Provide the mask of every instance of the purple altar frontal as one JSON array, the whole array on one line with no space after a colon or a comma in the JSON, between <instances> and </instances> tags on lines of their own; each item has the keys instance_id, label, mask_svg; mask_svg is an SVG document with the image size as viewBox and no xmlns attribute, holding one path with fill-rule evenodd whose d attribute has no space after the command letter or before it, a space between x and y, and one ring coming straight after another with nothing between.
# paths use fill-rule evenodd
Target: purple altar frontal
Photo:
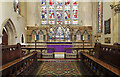
<instances>
[{"instance_id":1,"label":"purple altar frontal","mask_svg":"<svg viewBox=\"0 0 120 77\"><path fill-rule=\"evenodd\" d=\"M54 48L55 50L55 52L64 52L64 48L72 48L72 44L70 45L47 45L47 48ZM52 53L54 51L50 49L46 51L48 52L46 53ZM72 53L72 49L69 49L65 52L69 53Z\"/></svg>"}]
</instances>

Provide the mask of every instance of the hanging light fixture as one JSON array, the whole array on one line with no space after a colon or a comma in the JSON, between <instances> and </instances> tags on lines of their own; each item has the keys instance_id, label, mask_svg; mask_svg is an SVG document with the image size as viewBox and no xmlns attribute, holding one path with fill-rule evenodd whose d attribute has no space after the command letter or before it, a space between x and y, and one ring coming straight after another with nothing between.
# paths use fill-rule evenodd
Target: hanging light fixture
<instances>
[{"instance_id":1,"label":"hanging light fixture","mask_svg":"<svg viewBox=\"0 0 120 77\"><path fill-rule=\"evenodd\" d=\"M110 5L111 9L114 9L115 14L118 13L120 13L120 0L119 3L116 5Z\"/></svg>"}]
</instances>

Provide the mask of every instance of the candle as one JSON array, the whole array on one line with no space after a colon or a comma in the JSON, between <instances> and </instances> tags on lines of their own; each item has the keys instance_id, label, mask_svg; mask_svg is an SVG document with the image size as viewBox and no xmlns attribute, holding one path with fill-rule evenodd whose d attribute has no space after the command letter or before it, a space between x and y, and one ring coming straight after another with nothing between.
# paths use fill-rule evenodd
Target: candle
<instances>
[{"instance_id":1,"label":"candle","mask_svg":"<svg viewBox=\"0 0 120 77\"><path fill-rule=\"evenodd\" d=\"M84 39L84 34L83 36L83 41Z\"/></svg>"}]
</instances>

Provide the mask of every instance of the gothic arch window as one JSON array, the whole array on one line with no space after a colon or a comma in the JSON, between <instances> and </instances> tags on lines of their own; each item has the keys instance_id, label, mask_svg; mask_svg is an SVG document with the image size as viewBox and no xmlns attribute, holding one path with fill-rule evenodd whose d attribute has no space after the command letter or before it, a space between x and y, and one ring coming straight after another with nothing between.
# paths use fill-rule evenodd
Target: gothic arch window
<instances>
[{"instance_id":1,"label":"gothic arch window","mask_svg":"<svg viewBox=\"0 0 120 77\"><path fill-rule=\"evenodd\" d=\"M46 0L42 0L41 5L41 24L47 24L47 3L46 5L47 1Z\"/></svg>"},{"instance_id":2,"label":"gothic arch window","mask_svg":"<svg viewBox=\"0 0 120 77\"><path fill-rule=\"evenodd\" d=\"M78 24L78 0L72 0L73 4L72 2L72 14L73 12L72 19L72 24Z\"/></svg>"},{"instance_id":3,"label":"gothic arch window","mask_svg":"<svg viewBox=\"0 0 120 77\"><path fill-rule=\"evenodd\" d=\"M72 23L70 21L71 15L70 17L71 13L70 15L71 8L70 10L71 6L70 5L70 0L65 0L65 4L64 2L65 6L64 15L65 22L63 23L68 24Z\"/></svg>"},{"instance_id":4,"label":"gothic arch window","mask_svg":"<svg viewBox=\"0 0 120 77\"><path fill-rule=\"evenodd\" d=\"M55 4L54 0L49 0L49 24L55 24Z\"/></svg>"},{"instance_id":5,"label":"gothic arch window","mask_svg":"<svg viewBox=\"0 0 120 77\"><path fill-rule=\"evenodd\" d=\"M63 24L63 4L62 0L57 0L56 5L57 3L56 7L57 5L56 9L57 19L57 24L60 24L58 23Z\"/></svg>"},{"instance_id":6,"label":"gothic arch window","mask_svg":"<svg viewBox=\"0 0 120 77\"><path fill-rule=\"evenodd\" d=\"M60 0L47 0L49 1L45 0L42 0L41 5L41 24L43 25L50 24L54 25L59 24L63 24L67 25L68 24L72 24L76 25L77 24L78 26L78 19L79 21L78 12L78 0L64 0L66 1ZM64 19L64 23L63 21Z\"/></svg>"},{"instance_id":7,"label":"gothic arch window","mask_svg":"<svg viewBox=\"0 0 120 77\"><path fill-rule=\"evenodd\" d=\"M14 11L19 14L20 14L20 7L19 0L14 0Z\"/></svg>"},{"instance_id":8,"label":"gothic arch window","mask_svg":"<svg viewBox=\"0 0 120 77\"><path fill-rule=\"evenodd\" d=\"M81 33L79 29L76 33L76 40L81 40Z\"/></svg>"}]
</instances>

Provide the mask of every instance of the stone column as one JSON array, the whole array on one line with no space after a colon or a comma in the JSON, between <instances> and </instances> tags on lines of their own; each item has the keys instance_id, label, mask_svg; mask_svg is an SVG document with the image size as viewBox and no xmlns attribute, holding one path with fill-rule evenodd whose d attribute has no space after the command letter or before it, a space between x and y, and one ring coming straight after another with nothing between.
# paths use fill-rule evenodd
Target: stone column
<instances>
[{"instance_id":1,"label":"stone column","mask_svg":"<svg viewBox=\"0 0 120 77\"><path fill-rule=\"evenodd\" d=\"M120 28L120 13L116 13L116 15L114 17L114 25L113 23L114 29L113 27L114 33L114 44L115 42L120 43L120 30L119 32Z\"/></svg>"}]
</instances>

